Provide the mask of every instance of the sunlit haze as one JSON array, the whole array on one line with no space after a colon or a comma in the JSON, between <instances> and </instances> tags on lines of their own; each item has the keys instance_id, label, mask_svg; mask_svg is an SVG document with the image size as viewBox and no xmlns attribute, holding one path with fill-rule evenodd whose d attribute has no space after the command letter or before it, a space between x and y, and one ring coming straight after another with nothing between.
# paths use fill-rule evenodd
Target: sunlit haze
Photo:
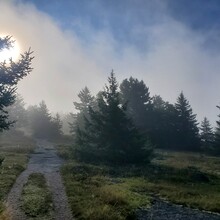
<instances>
[{"instance_id":1,"label":"sunlit haze","mask_svg":"<svg viewBox=\"0 0 220 220\"><path fill-rule=\"evenodd\" d=\"M98 0L92 1L68 0L64 1L56 0L52 1L34 0L12 0L8 1L0 0L0 24L2 32L6 32L15 37L24 52L30 48L34 51L33 71L30 75L20 82L18 86L18 91L23 96L26 103L31 104L38 104L43 98L51 111L57 111L70 112L74 111L73 101L77 101L77 95L83 87L88 86L94 95L102 89L110 72L113 68L119 82L128 77L132 76L144 81L149 88L151 96L158 94L165 100L175 104L178 94L183 91L190 103L200 122L206 115L214 125L217 118L218 111L216 107L220 102L219 84L220 80L220 46L219 33L220 15L220 6L219 1L203 1L204 5L197 1L152 0L146 1L141 0L133 1L104 1Z\"/></svg>"},{"instance_id":2,"label":"sunlit haze","mask_svg":"<svg viewBox=\"0 0 220 220\"><path fill-rule=\"evenodd\" d=\"M15 62L19 59L20 52L20 48L18 42L16 41L13 43L13 47L12 47L8 49L3 49L0 53L0 62L1 62L5 61L6 63L9 62L10 58L11 59Z\"/></svg>"}]
</instances>

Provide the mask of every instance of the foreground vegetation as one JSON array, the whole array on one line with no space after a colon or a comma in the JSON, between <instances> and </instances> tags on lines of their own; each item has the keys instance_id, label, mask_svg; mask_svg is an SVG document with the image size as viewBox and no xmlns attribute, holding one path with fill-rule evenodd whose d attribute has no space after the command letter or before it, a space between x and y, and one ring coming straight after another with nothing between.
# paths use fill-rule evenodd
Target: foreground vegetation
<instances>
[{"instance_id":1,"label":"foreground vegetation","mask_svg":"<svg viewBox=\"0 0 220 220\"><path fill-rule=\"evenodd\" d=\"M41 220L45 219L46 220L52 219L52 213L53 209L52 196L47 186L45 178L42 174L38 173L34 173L30 175L27 183L24 187L22 193L21 200L22 208L24 212L29 218L29 219L33 219L37 220L37 219Z\"/></svg>"},{"instance_id":2,"label":"foreground vegetation","mask_svg":"<svg viewBox=\"0 0 220 220\"><path fill-rule=\"evenodd\" d=\"M24 137L19 135L15 135L10 137L6 134L7 135L1 135L0 144L0 219L4 209L4 203L3 203L5 199L7 194L11 188L19 174L24 170L25 170L28 160L28 156L30 152L32 152L34 148L34 144L33 140Z\"/></svg>"},{"instance_id":3,"label":"foreground vegetation","mask_svg":"<svg viewBox=\"0 0 220 220\"><path fill-rule=\"evenodd\" d=\"M158 196L169 201L191 207L220 213L220 158L204 156L196 153L185 153L162 151L157 152L157 157L153 160L151 165L143 166L125 166L121 167L89 164L75 162L70 157L70 147L60 147L59 154L67 159L67 164L63 166L62 173L72 211L77 219L135 219L135 212L139 207L143 207L147 208L150 204L151 197Z\"/></svg>"}]
</instances>

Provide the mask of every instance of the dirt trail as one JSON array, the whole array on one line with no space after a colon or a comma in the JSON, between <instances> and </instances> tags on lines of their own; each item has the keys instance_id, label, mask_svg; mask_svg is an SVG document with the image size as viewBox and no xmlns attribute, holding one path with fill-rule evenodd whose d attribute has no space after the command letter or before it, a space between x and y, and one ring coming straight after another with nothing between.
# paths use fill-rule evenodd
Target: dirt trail
<instances>
[{"instance_id":1,"label":"dirt trail","mask_svg":"<svg viewBox=\"0 0 220 220\"><path fill-rule=\"evenodd\" d=\"M58 220L69 220L73 219L70 208L69 207L65 190L59 170L59 169L63 162L57 155L53 145L45 141L38 141L36 151L32 154L31 154L29 162L26 170L18 177L9 194L7 198L6 205L8 210L11 215L11 220L23 220L27 219L27 218L20 208L20 203L19 201L22 191L24 185L27 181L30 174L36 172L44 174L48 184L48 186L52 193L55 210L53 219Z\"/></svg>"}]
</instances>

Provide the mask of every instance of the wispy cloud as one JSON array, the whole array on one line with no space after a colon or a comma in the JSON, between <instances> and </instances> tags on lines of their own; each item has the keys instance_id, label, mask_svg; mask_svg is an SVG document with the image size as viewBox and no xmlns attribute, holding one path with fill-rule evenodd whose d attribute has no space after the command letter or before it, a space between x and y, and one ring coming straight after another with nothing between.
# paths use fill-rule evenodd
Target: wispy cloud
<instances>
[{"instance_id":1,"label":"wispy cloud","mask_svg":"<svg viewBox=\"0 0 220 220\"><path fill-rule=\"evenodd\" d=\"M13 1L8 2L0 0L0 6L1 10L0 19L0 24L2 32L11 34L18 40L24 50L31 46L34 51L35 58L33 64L34 70L32 74L24 79L19 85L19 91L24 97L26 102L31 104L38 103L42 98L46 101L50 109L54 111L69 111L73 110L73 106L72 102L77 98L77 94L81 88L87 85L92 91L96 92L102 88L111 69L114 69L119 80L132 76L143 79L149 87L152 95L159 94L166 100L171 102L175 102L177 96L183 90L185 94L188 98L196 114L198 114L200 121L204 115L210 118L213 123L217 117L217 110L214 106L220 102L220 94L218 90L220 80L220 76L218 72L220 68L220 52L216 51L204 46L210 38L210 34L214 36L216 33L215 31L203 33L196 32L182 23L169 16L164 5L160 6L164 14L158 14L158 19L154 18L154 22L147 24L139 22L138 20L133 23L129 34L133 37L137 36L133 43L125 42L120 41L112 31L109 23L105 21L105 26L97 30L90 25L79 18L71 21L73 25L78 31L74 31L74 28L67 28L63 29L57 21L48 15L36 9L33 5L29 4L16 3ZM134 12L128 8L126 12L128 17ZM98 10L105 10L103 7Z\"/></svg>"}]
</instances>

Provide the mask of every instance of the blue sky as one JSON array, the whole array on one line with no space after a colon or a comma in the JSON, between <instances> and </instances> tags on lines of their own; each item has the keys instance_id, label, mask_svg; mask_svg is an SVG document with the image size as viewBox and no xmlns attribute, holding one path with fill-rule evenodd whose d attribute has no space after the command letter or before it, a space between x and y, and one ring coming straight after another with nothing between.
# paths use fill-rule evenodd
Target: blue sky
<instances>
[{"instance_id":1,"label":"blue sky","mask_svg":"<svg viewBox=\"0 0 220 220\"><path fill-rule=\"evenodd\" d=\"M88 86L94 94L102 89L108 75L113 68L120 83L124 78L132 76L143 79L150 90L152 96L159 93L164 100L174 103L179 93L183 91L190 103L194 111L198 116L199 122L206 115L214 125L218 112L216 105L220 103L220 93L218 93L220 80L220 0L214 0L52 0L48 1L42 0L0 0L0 24L2 33L13 35L19 43L24 52L29 46L33 47L35 58L33 64L34 70L32 74L24 79L19 85L19 91L23 96L28 104L35 104L44 99L52 111L74 111L72 102L77 100L77 94L84 86Z\"/></svg>"},{"instance_id":2,"label":"blue sky","mask_svg":"<svg viewBox=\"0 0 220 220\"><path fill-rule=\"evenodd\" d=\"M90 26L93 29L99 31L106 28L109 28L111 32L117 40L123 44L129 43L130 44L134 44L141 49L147 36L134 36L132 32L136 25L143 26L149 26L164 22L167 18L169 16L178 21L186 25L190 28L201 33L209 31L218 30L220 27L220 0L139 0L92 0L94 1L86 0L55 0L51 1L39 0L24 0L24 2L32 2L39 9L50 15L59 22L64 29L72 29L88 42L88 36L83 31L81 27L75 22L80 20L82 24ZM217 41L217 39L209 39L211 40Z\"/></svg>"}]
</instances>

